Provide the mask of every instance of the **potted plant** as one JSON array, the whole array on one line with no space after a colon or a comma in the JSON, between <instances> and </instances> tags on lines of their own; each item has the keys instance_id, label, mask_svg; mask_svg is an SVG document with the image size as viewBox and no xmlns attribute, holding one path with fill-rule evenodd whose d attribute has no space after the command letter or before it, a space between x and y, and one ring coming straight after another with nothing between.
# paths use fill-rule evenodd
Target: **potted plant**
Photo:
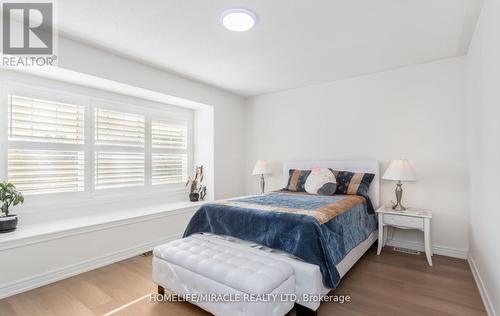
<instances>
[{"instance_id":1,"label":"potted plant","mask_svg":"<svg viewBox=\"0 0 500 316\"><path fill-rule=\"evenodd\" d=\"M190 186L190 193L189 195L190 201L195 202L199 200L204 200L204 199L206 195L206 186L202 185L201 183L203 180L203 166L199 166L197 167L196 168L195 175L192 179L190 176L188 180L186 183L186 188L189 184Z\"/></svg>"},{"instance_id":2,"label":"potted plant","mask_svg":"<svg viewBox=\"0 0 500 316\"><path fill-rule=\"evenodd\" d=\"M18 220L16 215L9 215L9 207L24 203L24 198L21 192L17 191L16 187L12 183L4 182L0 182L0 201L1 205L0 210L0 233L4 233L14 231L17 226Z\"/></svg>"}]
</instances>

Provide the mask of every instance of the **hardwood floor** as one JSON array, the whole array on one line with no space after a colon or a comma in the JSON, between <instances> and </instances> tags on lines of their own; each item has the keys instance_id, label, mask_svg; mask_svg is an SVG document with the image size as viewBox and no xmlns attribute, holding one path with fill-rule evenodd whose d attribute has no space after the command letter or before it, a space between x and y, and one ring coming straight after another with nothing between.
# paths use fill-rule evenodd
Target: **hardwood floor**
<instances>
[{"instance_id":1,"label":"hardwood floor","mask_svg":"<svg viewBox=\"0 0 500 316\"><path fill-rule=\"evenodd\" d=\"M380 256L376 256L376 249L372 248L355 266L344 279L334 294L350 295L351 302L342 304L336 303L323 303L318 311L318 315L345 316L365 315L487 315L471 272L466 261L439 256L433 256L434 266L428 267L424 255L416 256L392 252L387 246ZM138 256L49 285L4 299L0 301L0 316L49 316L112 315L116 316L157 315L209 315L206 312L188 303L150 302L149 293L156 293L156 287L151 281L151 257Z\"/></svg>"}]
</instances>

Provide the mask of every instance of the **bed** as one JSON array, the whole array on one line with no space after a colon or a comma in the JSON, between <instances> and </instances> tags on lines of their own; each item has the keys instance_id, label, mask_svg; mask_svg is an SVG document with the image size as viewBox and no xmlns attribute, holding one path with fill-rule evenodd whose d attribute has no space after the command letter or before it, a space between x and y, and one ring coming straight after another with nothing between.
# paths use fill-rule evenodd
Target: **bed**
<instances>
[{"instance_id":1,"label":"bed","mask_svg":"<svg viewBox=\"0 0 500 316\"><path fill-rule=\"evenodd\" d=\"M377 161L343 161L288 161L283 163L283 188L287 185L289 170L294 169L306 170L319 167L348 171L370 173L375 175L366 197L352 196L332 196L328 197L279 191L264 195L239 198L207 204L195 213L186 230L185 237L195 234L203 234L215 241L226 242L231 241L233 246L265 254L274 258L285 261L293 267L296 279L296 293L298 297L298 303L315 311L321 303L315 301L303 301L304 295L313 294L326 294L338 285L341 279L377 239L376 219L373 209L379 206L379 167Z\"/></svg>"}]
</instances>

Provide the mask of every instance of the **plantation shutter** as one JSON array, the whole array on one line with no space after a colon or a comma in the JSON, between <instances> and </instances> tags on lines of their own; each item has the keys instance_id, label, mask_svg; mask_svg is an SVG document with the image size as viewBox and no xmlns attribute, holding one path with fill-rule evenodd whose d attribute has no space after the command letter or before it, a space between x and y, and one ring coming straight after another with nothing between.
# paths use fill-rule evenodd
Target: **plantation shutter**
<instances>
[{"instance_id":1,"label":"plantation shutter","mask_svg":"<svg viewBox=\"0 0 500 316\"><path fill-rule=\"evenodd\" d=\"M187 146L187 123L176 123L156 121L152 121L152 144L153 148L175 149L182 150L186 150Z\"/></svg>"},{"instance_id":2,"label":"plantation shutter","mask_svg":"<svg viewBox=\"0 0 500 316\"><path fill-rule=\"evenodd\" d=\"M187 173L188 157L187 153L188 145L188 129L187 122L183 121L174 122L172 121L162 121L152 120L152 185L186 182L187 178Z\"/></svg>"},{"instance_id":3,"label":"plantation shutter","mask_svg":"<svg viewBox=\"0 0 500 316\"><path fill-rule=\"evenodd\" d=\"M166 111L136 105L124 106L105 101L96 101L88 96L82 96L59 93L54 90L46 91L16 87L5 87L5 100L7 104L5 122L7 147L4 152L7 179L26 195L77 192L88 192L92 197L92 191L118 188L143 186L142 191L149 192L148 187L152 185L168 185L164 188L154 188L159 192L176 190L187 180L192 162L193 147L192 138L193 111L172 108ZM126 194L128 190L116 190L116 194Z\"/></svg>"},{"instance_id":4,"label":"plantation shutter","mask_svg":"<svg viewBox=\"0 0 500 316\"><path fill-rule=\"evenodd\" d=\"M122 188L120 187L140 186L145 184L145 120L144 116L130 113L111 111L105 109L97 108L95 111L95 142L96 146L95 159L95 189Z\"/></svg>"},{"instance_id":5,"label":"plantation shutter","mask_svg":"<svg viewBox=\"0 0 500 316\"><path fill-rule=\"evenodd\" d=\"M57 143L76 144L84 144L84 110L81 106L16 96L9 96L9 140L14 141L27 141Z\"/></svg>"},{"instance_id":6,"label":"plantation shutter","mask_svg":"<svg viewBox=\"0 0 500 316\"><path fill-rule=\"evenodd\" d=\"M136 147L144 147L145 141L145 123L144 116L133 114L106 110L98 108L95 115L95 145L127 146Z\"/></svg>"},{"instance_id":7,"label":"plantation shutter","mask_svg":"<svg viewBox=\"0 0 500 316\"><path fill-rule=\"evenodd\" d=\"M95 155L96 173L95 177L96 181L95 189L100 189L122 187L144 185L144 153L111 152L96 152Z\"/></svg>"},{"instance_id":8,"label":"plantation shutter","mask_svg":"<svg viewBox=\"0 0 500 316\"><path fill-rule=\"evenodd\" d=\"M8 95L8 138L11 143L8 150L8 180L16 185L17 189L28 195L36 194L84 191L84 111L83 106L13 95Z\"/></svg>"},{"instance_id":9,"label":"plantation shutter","mask_svg":"<svg viewBox=\"0 0 500 316\"><path fill-rule=\"evenodd\" d=\"M12 182L16 188L26 194L35 194L56 193L84 191L84 159L83 152L79 151L63 151L25 150L9 149L8 154L8 166L9 182Z\"/></svg>"},{"instance_id":10,"label":"plantation shutter","mask_svg":"<svg viewBox=\"0 0 500 316\"><path fill-rule=\"evenodd\" d=\"M187 154L157 154L153 153L152 158L152 185L184 182L187 181Z\"/></svg>"}]
</instances>

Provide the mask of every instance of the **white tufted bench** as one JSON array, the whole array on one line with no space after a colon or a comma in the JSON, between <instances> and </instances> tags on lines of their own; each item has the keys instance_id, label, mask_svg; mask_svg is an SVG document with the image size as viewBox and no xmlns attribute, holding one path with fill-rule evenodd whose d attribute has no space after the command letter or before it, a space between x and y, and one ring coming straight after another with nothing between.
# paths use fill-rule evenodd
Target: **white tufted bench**
<instances>
[{"instance_id":1,"label":"white tufted bench","mask_svg":"<svg viewBox=\"0 0 500 316\"><path fill-rule=\"evenodd\" d=\"M216 315L224 315L233 316L237 315L246 316L256 315L261 316L284 315L292 309L295 303L289 297L294 294L294 276L292 267L287 263L232 247L227 247L209 240L203 239L198 235L194 235L187 238L173 241L155 248L153 252L153 281L159 285L159 290L167 289L179 295L187 298L192 303ZM225 299L231 298L234 302L206 301L201 294L216 294L219 300L223 294ZM261 298L272 299L268 301L262 301ZM194 301L189 299L194 297Z\"/></svg>"}]
</instances>

